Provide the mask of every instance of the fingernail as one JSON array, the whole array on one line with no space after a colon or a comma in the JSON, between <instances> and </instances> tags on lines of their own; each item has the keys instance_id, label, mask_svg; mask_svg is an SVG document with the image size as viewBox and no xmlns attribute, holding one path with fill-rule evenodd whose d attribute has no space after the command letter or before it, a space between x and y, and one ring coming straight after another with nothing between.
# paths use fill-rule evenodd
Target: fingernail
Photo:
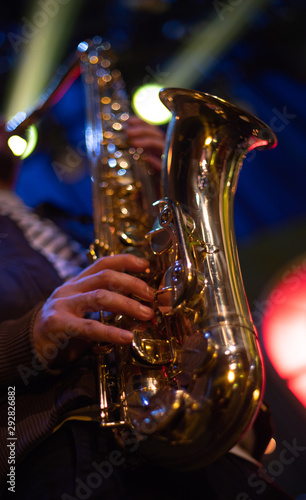
<instances>
[{"instance_id":1,"label":"fingernail","mask_svg":"<svg viewBox=\"0 0 306 500\"><path fill-rule=\"evenodd\" d=\"M133 333L126 331L122 331L121 330L120 335L121 340L128 342L131 342L133 339Z\"/></svg>"},{"instance_id":2,"label":"fingernail","mask_svg":"<svg viewBox=\"0 0 306 500\"><path fill-rule=\"evenodd\" d=\"M140 311L145 315L149 317L151 317L153 314L153 310L150 308L143 305L140 305Z\"/></svg>"},{"instance_id":3,"label":"fingernail","mask_svg":"<svg viewBox=\"0 0 306 500\"><path fill-rule=\"evenodd\" d=\"M147 292L152 298L153 300L155 297L155 290L149 286L147 286Z\"/></svg>"},{"instance_id":4,"label":"fingernail","mask_svg":"<svg viewBox=\"0 0 306 500\"><path fill-rule=\"evenodd\" d=\"M142 266L146 265L147 266L149 265L149 261L148 260L143 258L135 257L135 260L137 264Z\"/></svg>"}]
</instances>

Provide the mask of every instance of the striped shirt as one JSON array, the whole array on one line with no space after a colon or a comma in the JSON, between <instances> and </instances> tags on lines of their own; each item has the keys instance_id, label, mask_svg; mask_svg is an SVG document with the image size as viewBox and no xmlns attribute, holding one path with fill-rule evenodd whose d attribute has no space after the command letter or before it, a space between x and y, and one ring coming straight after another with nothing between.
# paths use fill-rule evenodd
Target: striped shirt
<instances>
[{"instance_id":1,"label":"striped shirt","mask_svg":"<svg viewBox=\"0 0 306 500\"><path fill-rule=\"evenodd\" d=\"M21 230L29 245L35 250L41 253L44 257L48 259L63 280L66 280L74 276L84 268L88 263L85 250L82 246L67 235L53 222L34 213L33 209L26 206L19 196L12 191L0 189L0 215L7 216L16 223Z\"/></svg>"}]
</instances>

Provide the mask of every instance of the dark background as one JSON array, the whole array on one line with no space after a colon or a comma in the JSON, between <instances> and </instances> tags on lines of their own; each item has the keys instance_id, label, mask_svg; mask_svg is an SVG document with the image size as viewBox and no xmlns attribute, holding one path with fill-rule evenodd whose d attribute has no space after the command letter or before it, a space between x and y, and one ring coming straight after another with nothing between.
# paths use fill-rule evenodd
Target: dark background
<instances>
[{"instance_id":1,"label":"dark background","mask_svg":"<svg viewBox=\"0 0 306 500\"><path fill-rule=\"evenodd\" d=\"M252 312L263 302L276 276L297 257L306 251L305 223L306 219L305 118L306 113L305 68L306 49L305 26L306 3L301 0L258 2L258 8L254 15L241 19L239 33L229 42L222 42L224 24L229 16L237 14L248 0L201 1L197 0L150 0L70 1L73 6L66 26L67 36L59 49L46 81L85 38L100 35L109 41L118 53L118 64L124 76L129 93L148 80L163 84L168 78L168 63L180 54L187 42L215 22L215 33L211 40L199 50L209 54L218 42L222 48L207 64L191 52L182 63L190 77L190 87L222 97L247 109L270 125L278 137L278 147L272 151L257 153L246 159L240 175L235 202L235 223L238 247L246 290ZM78 215L91 214L90 188L84 149L84 109L82 85L77 80L64 97L45 118L35 153L25 161L17 191L32 206L48 201ZM298 500L306 500L306 450L299 453L291 465L280 464L283 440L306 447L305 427L306 421L305 409L288 390L285 382L277 376L264 350L267 372L266 398L271 405L275 420L277 449L266 460L265 465L272 474L277 483L286 488ZM24 36L24 18L33 22L35 12L42 8L42 3L14 1L1 5L0 36L1 110L4 114L21 56L22 42L18 51L12 44L9 33ZM67 150L70 163L76 162L76 168L63 170L60 166L67 157ZM47 60L50 49L47 45L45 53Z\"/></svg>"}]
</instances>

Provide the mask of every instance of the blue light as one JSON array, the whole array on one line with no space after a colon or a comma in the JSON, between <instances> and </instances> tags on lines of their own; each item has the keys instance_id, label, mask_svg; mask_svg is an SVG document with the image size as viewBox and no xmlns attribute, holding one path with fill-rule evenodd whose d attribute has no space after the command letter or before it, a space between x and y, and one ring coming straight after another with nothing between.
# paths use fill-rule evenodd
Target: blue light
<instances>
[{"instance_id":1,"label":"blue light","mask_svg":"<svg viewBox=\"0 0 306 500\"><path fill-rule=\"evenodd\" d=\"M111 143L107 145L107 149L109 153L113 153L115 152L116 148L115 144Z\"/></svg>"},{"instance_id":2,"label":"blue light","mask_svg":"<svg viewBox=\"0 0 306 500\"><path fill-rule=\"evenodd\" d=\"M164 23L162 30L164 34L167 38L174 39L178 39L182 38L185 34L185 28L181 22L177 20L173 19Z\"/></svg>"},{"instance_id":3,"label":"blue light","mask_svg":"<svg viewBox=\"0 0 306 500\"><path fill-rule=\"evenodd\" d=\"M5 129L9 132L13 131L16 127L22 123L26 118L27 117L26 112L22 111L21 111L17 113L7 122Z\"/></svg>"},{"instance_id":4,"label":"blue light","mask_svg":"<svg viewBox=\"0 0 306 500\"><path fill-rule=\"evenodd\" d=\"M88 43L86 42L80 42L78 46L78 50L82 52L85 52L88 48Z\"/></svg>"},{"instance_id":5,"label":"blue light","mask_svg":"<svg viewBox=\"0 0 306 500\"><path fill-rule=\"evenodd\" d=\"M97 45L102 43L102 38L99 36L94 36L92 40L94 44L96 44Z\"/></svg>"},{"instance_id":6,"label":"blue light","mask_svg":"<svg viewBox=\"0 0 306 500\"><path fill-rule=\"evenodd\" d=\"M117 165L117 161L113 158L110 158L108 161L109 166L112 168L113 168Z\"/></svg>"}]
</instances>

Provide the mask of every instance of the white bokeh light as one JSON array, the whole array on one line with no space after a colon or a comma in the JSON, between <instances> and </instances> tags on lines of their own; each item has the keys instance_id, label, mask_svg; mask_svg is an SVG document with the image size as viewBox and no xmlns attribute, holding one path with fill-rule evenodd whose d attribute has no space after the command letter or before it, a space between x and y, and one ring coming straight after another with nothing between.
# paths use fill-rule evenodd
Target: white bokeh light
<instances>
[{"instance_id":1,"label":"white bokeh light","mask_svg":"<svg viewBox=\"0 0 306 500\"><path fill-rule=\"evenodd\" d=\"M157 84L147 84L138 88L135 92L132 99L132 105L134 110L136 114L148 122L154 124L159 125L167 123L171 117L171 113L169 111L162 103L159 98L159 91L163 88Z\"/></svg>"}]
</instances>

